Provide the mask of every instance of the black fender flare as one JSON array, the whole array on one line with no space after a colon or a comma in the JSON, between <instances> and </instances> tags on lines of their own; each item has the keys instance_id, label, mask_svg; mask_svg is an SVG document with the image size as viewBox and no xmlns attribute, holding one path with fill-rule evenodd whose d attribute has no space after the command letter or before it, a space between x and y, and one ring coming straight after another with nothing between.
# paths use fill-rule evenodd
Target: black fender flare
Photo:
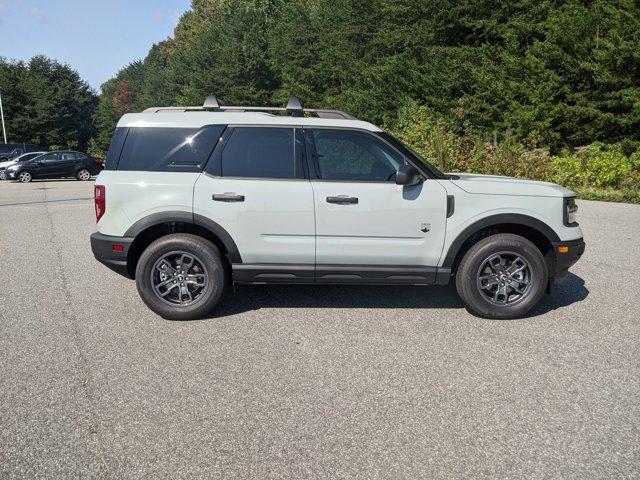
<instances>
[{"instance_id":1,"label":"black fender flare","mask_svg":"<svg viewBox=\"0 0 640 480\"><path fill-rule=\"evenodd\" d=\"M168 223L186 223L199 226L208 230L221 241L228 253L228 257L231 263L243 263L237 246L230 234L220 225L207 217L189 212L183 211L167 211L152 214L137 221L125 232L124 237L134 238L144 231L153 226Z\"/></svg>"},{"instance_id":2,"label":"black fender flare","mask_svg":"<svg viewBox=\"0 0 640 480\"><path fill-rule=\"evenodd\" d=\"M503 224L512 224L525 226L536 230L546 237L549 242L558 242L560 239L555 231L542 221L530 216L522 214L498 214L489 216L481 219L466 227L454 240L451 244L447 252L442 265L445 268L452 268L455 259L463 244L475 233L487 227Z\"/></svg>"}]
</instances>

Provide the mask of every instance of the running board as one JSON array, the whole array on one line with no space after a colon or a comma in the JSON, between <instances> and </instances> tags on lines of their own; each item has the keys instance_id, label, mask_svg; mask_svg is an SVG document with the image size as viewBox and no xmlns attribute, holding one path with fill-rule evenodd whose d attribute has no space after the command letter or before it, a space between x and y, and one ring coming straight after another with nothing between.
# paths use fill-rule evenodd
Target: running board
<instances>
[{"instance_id":1,"label":"running board","mask_svg":"<svg viewBox=\"0 0 640 480\"><path fill-rule=\"evenodd\" d=\"M325 265L291 264L233 264L233 281L242 284L291 283L346 284L376 284L389 285L398 284L421 285L447 284L451 275L450 269L444 268L422 266L366 265Z\"/></svg>"}]
</instances>

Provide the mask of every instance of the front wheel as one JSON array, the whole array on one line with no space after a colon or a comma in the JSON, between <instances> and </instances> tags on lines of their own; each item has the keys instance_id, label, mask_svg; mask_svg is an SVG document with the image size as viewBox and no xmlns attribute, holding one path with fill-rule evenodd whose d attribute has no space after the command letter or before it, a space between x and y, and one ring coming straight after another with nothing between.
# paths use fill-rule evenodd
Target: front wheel
<instances>
[{"instance_id":1,"label":"front wheel","mask_svg":"<svg viewBox=\"0 0 640 480\"><path fill-rule=\"evenodd\" d=\"M32 176L30 172L26 171L21 171L18 175L18 180L22 183L26 183L31 182L32 178Z\"/></svg>"},{"instance_id":2,"label":"front wheel","mask_svg":"<svg viewBox=\"0 0 640 480\"><path fill-rule=\"evenodd\" d=\"M456 276L456 289L469 311L483 317L499 319L509 319L523 317L538 303L544 294L548 280L548 268L540 250L528 240L520 236L512 234L498 234L483 239L474 245L464 256L459 266Z\"/></svg>"},{"instance_id":3,"label":"front wheel","mask_svg":"<svg viewBox=\"0 0 640 480\"><path fill-rule=\"evenodd\" d=\"M220 302L226 287L226 275L221 255L217 248L209 241L197 236L188 234L171 234L154 241L141 255L136 268L136 282L139 294L148 307L156 313L167 319L184 320L196 319L205 316Z\"/></svg>"}]
</instances>

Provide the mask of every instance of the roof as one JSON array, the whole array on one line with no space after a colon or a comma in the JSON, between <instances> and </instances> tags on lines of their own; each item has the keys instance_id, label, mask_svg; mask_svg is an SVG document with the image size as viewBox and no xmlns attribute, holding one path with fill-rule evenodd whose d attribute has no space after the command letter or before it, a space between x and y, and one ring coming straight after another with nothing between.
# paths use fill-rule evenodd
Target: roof
<instances>
[{"instance_id":1,"label":"roof","mask_svg":"<svg viewBox=\"0 0 640 480\"><path fill-rule=\"evenodd\" d=\"M264 112L254 111L208 111L204 110L196 111L181 109L157 109L153 108L141 113L135 113L125 114L118 123L117 127L150 127L183 128L199 128L206 125L270 125L357 128L372 131L382 131L379 127L367 122L355 119L304 117L298 117L283 115L276 115Z\"/></svg>"}]
</instances>

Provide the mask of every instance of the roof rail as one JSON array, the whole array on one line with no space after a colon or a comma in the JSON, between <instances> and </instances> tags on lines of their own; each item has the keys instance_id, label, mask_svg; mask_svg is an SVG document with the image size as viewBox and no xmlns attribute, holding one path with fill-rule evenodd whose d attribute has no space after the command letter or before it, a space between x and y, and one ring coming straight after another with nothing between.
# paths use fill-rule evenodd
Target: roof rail
<instances>
[{"instance_id":1,"label":"roof rail","mask_svg":"<svg viewBox=\"0 0 640 480\"><path fill-rule=\"evenodd\" d=\"M290 97L286 106L286 111L292 115L290 116L297 117L303 117L303 109L302 105L300 101L297 97Z\"/></svg>"},{"instance_id":2,"label":"roof rail","mask_svg":"<svg viewBox=\"0 0 640 480\"><path fill-rule=\"evenodd\" d=\"M302 117L306 113L315 115L319 118L357 120L356 118L341 110L325 109L303 108L300 100L296 97L290 97L285 107L236 106L232 106L220 105L219 101L215 95L210 95L205 98L204 104L200 107L196 106L182 107L151 107L144 110L145 113L150 113L198 111L215 111L238 112L264 112L268 113L275 112L284 112L294 117Z\"/></svg>"},{"instance_id":3,"label":"roof rail","mask_svg":"<svg viewBox=\"0 0 640 480\"><path fill-rule=\"evenodd\" d=\"M220 108L220 106L216 96L214 95L210 95L208 96L207 96L203 105L203 109L207 110Z\"/></svg>"}]
</instances>

